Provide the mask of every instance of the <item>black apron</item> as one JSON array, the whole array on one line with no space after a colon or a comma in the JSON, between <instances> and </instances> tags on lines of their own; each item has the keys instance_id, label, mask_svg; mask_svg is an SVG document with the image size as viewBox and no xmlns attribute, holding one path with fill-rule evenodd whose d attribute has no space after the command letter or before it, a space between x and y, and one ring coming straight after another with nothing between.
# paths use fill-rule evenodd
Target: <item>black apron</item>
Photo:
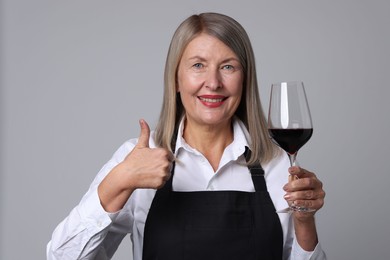
<instances>
[{"instance_id":1,"label":"black apron","mask_svg":"<svg viewBox=\"0 0 390 260\"><path fill-rule=\"evenodd\" d=\"M144 231L143 260L226 260L260 260L282 259L283 245L283 234L280 221L266 187L264 176L264 171L261 166L249 167L256 192L228 191L211 191L177 192L172 190L172 183L174 171L173 166L172 175L163 188L157 190L147 217Z\"/></svg>"}]
</instances>

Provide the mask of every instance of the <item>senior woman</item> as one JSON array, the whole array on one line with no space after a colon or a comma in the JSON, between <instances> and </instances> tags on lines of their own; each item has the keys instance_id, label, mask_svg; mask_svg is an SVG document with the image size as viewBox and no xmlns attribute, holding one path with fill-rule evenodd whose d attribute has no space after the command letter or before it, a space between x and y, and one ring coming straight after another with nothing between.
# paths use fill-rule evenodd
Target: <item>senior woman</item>
<instances>
[{"instance_id":1,"label":"senior woman","mask_svg":"<svg viewBox=\"0 0 390 260\"><path fill-rule=\"evenodd\" d=\"M319 243L315 223L314 212L277 213L276 210L284 208L293 201L297 206L306 206L318 210L322 207L325 195L321 183L312 172L299 167L289 167L288 157L270 141L259 97L254 56L249 38L240 24L230 17L215 13L205 13L188 17L176 30L170 45L165 68L164 97L160 118L155 131L151 131L145 120L140 120L141 132L139 138L126 141L100 171L81 201L57 227L47 247L47 259L110 259L125 235L130 234L133 244L133 260L147 259L203 259L326 259ZM288 172L300 178L288 182Z\"/></svg>"}]
</instances>

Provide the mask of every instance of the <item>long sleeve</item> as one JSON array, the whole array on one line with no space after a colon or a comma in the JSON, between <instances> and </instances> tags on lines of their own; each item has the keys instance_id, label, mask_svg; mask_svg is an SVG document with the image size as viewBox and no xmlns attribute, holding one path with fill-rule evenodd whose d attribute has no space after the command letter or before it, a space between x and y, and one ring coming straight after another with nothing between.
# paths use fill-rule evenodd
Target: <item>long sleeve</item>
<instances>
[{"instance_id":1,"label":"long sleeve","mask_svg":"<svg viewBox=\"0 0 390 260\"><path fill-rule=\"evenodd\" d=\"M125 234L121 233L116 233L111 231L113 224L111 218L101 207L97 195L97 191L90 193L82 202L71 211L67 218L62 221L53 232L52 239L49 243L47 249L47 259L95 259L96 255L100 253L102 259L109 259L110 253L116 251L111 249L113 247L117 248ZM110 247L105 248L106 245Z\"/></svg>"},{"instance_id":2,"label":"long sleeve","mask_svg":"<svg viewBox=\"0 0 390 260\"><path fill-rule=\"evenodd\" d=\"M320 243L319 242L313 252L308 252L302 249L297 242L295 238L294 240L291 253L291 258L289 259L293 260L297 259L298 260L326 260L327 258L325 252L323 251Z\"/></svg>"},{"instance_id":3,"label":"long sleeve","mask_svg":"<svg viewBox=\"0 0 390 260\"><path fill-rule=\"evenodd\" d=\"M52 235L51 241L47 244L47 260L63 259L110 259L126 234L131 232L133 223L129 220L133 218L130 208L131 199L121 211L113 214L105 212L98 197L97 188L102 179L127 155L130 149L132 149L131 144L127 142L119 148L112 158L101 170L80 202L61 223L57 226Z\"/></svg>"}]
</instances>

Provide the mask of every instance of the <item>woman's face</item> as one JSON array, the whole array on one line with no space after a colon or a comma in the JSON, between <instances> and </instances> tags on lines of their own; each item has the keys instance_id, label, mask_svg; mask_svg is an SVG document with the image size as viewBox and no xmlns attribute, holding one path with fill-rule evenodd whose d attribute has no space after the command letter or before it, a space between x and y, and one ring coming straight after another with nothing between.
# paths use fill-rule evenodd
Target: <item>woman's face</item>
<instances>
[{"instance_id":1,"label":"woman's face","mask_svg":"<svg viewBox=\"0 0 390 260\"><path fill-rule=\"evenodd\" d=\"M240 62L234 52L217 38L206 34L200 34L189 43L184 52L179 64L177 78L177 91L180 92L182 102L186 112L186 118L189 122L204 125L214 125L228 123L234 114L240 102L243 88L243 73Z\"/></svg>"}]
</instances>

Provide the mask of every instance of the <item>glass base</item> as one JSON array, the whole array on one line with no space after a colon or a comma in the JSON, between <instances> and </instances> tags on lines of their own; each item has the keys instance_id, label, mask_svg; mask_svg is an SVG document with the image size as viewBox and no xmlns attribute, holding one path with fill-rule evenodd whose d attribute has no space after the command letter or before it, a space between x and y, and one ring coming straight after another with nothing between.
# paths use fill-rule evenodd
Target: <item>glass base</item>
<instances>
[{"instance_id":1,"label":"glass base","mask_svg":"<svg viewBox=\"0 0 390 260\"><path fill-rule=\"evenodd\" d=\"M314 209L303 207L292 205L289 207L284 209L278 210L275 211L278 213L285 213L302 212L315 212L316 210Z\"/></svg>"}]
</instances>

